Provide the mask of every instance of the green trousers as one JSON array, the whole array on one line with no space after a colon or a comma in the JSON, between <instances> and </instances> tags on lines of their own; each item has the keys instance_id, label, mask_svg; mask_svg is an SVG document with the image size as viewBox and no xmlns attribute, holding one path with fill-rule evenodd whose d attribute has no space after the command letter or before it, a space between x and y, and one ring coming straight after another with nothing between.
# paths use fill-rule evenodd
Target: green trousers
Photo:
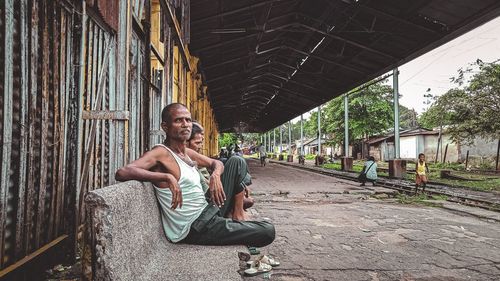
<instances>
[{"instance_id":1,"label":"green trousers","mask_svg":"<svg viewBox=\"0 0 500 281\"><path fill-rule=\"evenodd\" d=\"M187 237L180 242L182 243L204 245L245 245L257 247L262 247L268 245L274 241L275 237L275 228L271 223L263 221L237 221L222 217L217 206L210 204L192 225L189 233Z\"/></svg>"},{"instance_id":2,"label":"green trousers","mask_svg":"<svg viewBox=\"0 0 500 281\"><path fill-rule=\"evenodd\" d=\"M232 156L226 162L224 166L224 172L221 179L226 197L225 205L220 209L211 203L207 206L199 217L192 225L189 234L182 242L190 244L211 245L245 245L257 247L261 247L270 244L275 238L275 231L274 226L270 223L262 221L235 221L224 217L232 209L235 195L243 191L246 186L251 184L251 178L248 172L248 167L245 160L241 157L237 156Z\"/></svg>"}]
</instances>

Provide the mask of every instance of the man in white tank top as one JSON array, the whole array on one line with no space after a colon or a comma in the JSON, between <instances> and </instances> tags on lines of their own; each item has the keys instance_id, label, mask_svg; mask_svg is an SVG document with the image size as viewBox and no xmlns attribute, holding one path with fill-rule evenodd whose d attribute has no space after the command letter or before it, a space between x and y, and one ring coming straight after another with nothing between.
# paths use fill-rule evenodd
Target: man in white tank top
<instances>
[{"instance_id":1,"label":"man in white tank top","mask_svg":"<svg viewBox=\"0 0 500 281\"><path fill-rule=\"evenodd\" d=\"M192 125L190 113L184 105L177 103L169 105L163 109L161 126L167 136L164 144L157 145L136 160L116 172L115 178L120 181L135 180L152 182L155 186L157 197L160 204L163 225L167 238L173 242L210 245L224 245L239 244L260 247L270 244L275 239L275 230L273 225L267 222L249 221L238 221L222 217L218 208L223 206L226 199L221 180L224 167L220 161L202 155L186 147L187 141L190 137ZM196 169L196 165L209 168L213 171L209 181L209 192L212 203L206 203L199 175ZM244 167L242 162L239 168Z\"/></svg>"}]
</instances>

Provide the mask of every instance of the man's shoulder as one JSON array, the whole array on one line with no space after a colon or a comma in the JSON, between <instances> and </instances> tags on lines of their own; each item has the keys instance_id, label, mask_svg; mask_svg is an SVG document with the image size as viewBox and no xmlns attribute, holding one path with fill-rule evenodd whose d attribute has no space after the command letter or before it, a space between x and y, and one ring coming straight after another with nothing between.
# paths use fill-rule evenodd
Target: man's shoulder
<instances>
[{"instance_id":1,"label":"man's shoulder","mask_svg":"<svg viewBox=\"0 0 500 281\"><path fill-rule=\"evenodd\" d=\"M163 144L156 144L158 145L154 145L150 151L148 151L157 157L172 157L172 154L168 148L168 147Z\"/></svg>"}]
</instances>

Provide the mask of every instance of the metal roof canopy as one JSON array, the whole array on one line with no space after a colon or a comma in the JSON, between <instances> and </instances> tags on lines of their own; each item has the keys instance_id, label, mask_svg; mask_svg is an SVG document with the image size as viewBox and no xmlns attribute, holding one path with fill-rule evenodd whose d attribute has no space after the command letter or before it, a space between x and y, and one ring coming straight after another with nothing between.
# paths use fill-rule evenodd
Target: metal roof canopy
<instances>
[{"instance_id":1,"label":"metal roof canopy","mask_svg":"<svg viewBox=\"0 0 500 281\"><path fill-rule=\"evenodd\" d=\"M393 68L417 57L500 15L500 1L494 0L333 0L198 0L191 2L191 36L190 51L201 58L201 66L207 82L209 95L220 131L263 132L275 127L389 71Z\"/></svg>"}]
</instances>

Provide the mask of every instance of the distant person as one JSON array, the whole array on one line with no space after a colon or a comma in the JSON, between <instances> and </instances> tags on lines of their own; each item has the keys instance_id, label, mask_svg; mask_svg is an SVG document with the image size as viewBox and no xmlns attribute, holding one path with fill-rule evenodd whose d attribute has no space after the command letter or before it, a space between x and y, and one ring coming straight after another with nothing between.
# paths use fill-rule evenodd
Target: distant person
<instances>
[{"instance_id":1,"label":"distant person","mask_svg":"<svg viewBox=\"0 0 500 281\"><path fill-rule=\"evenodd\" d=\"M234 154L235 156L239 156L242 157L243 155L241 148L238 146L236 146L234 150Z\"/></svg>"},{"instance_id":2,"label":"distant person","mask_svg":"<svg viewBox=\"0 0 500 281\"><path fill-rule=\"evenodd\" d=\"M264 167L266 164L266 160L267 154L265 146L261 143L258 150L261 166L262 167Z\"/></svg>"},{"instance_id":3,"label":"distant person","mask_svg":"<svg viewBox=\"0 0 500 281\"><path fill-rule=\"evenodd\" d=\"M425 161L425 155L424 153L420 153L418 157L418 160L416 164L416 171L415 190L415 194L418 194L418 188L421 184L422 186L422 190L423 194L425 192L425 188L428 180L427 175L429 173L429 169L426 162Z\"/></svg>"},{"instance_id":4,"label":"distant person","mask_svg":"<svg viewBox=\"0 0 500 281\"><path fill-rule=\"evenodd\" d=\"M377 165L373 156L369 156L367 161L365 163L362 171L358 178L361 183L360 187L361 186L365 186L366 181L372 182L374 186L377 179Z\"/></svg>"}]
</instances>

